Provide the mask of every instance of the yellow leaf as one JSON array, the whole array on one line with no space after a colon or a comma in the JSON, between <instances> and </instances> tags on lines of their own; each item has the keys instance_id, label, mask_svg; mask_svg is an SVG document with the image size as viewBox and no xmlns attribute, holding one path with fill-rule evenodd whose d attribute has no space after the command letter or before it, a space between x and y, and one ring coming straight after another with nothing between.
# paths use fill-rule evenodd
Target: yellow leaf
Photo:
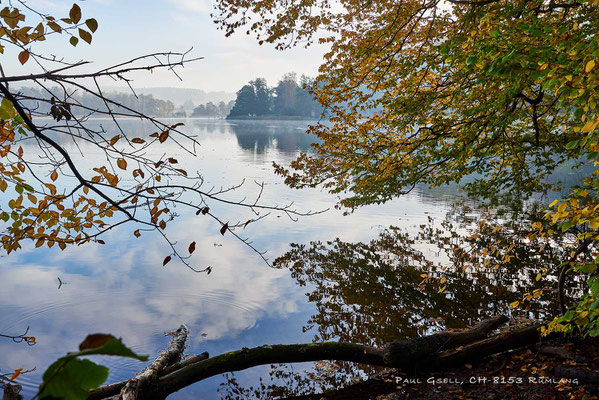
<instances>
[{"instance_id":1,"label":"yellow leaf","mask_svg":"<svg viewBox=\"0 0 599 400\"><path fill-rule=\"evenodd\" d=\"M510 306L513 308L519 307L517 306L521 303L519 301L515 301L511 303L510 302Z\"/></svg>"},{"instance_id":2,"label":"yellow leaf","mask_svg":"<svg viewBox=\"0 0 599 400\"><path fill-rule=\"evenodd\" d=\"M445 283L447 279L446 277L442 277L440 280L440 283L443 284Z\"/></svg>"},{"instance_id":3,"label":"yellow leaf","mask_svg":"<svg viewBox=\"0 0 599 400\"><path fill-rule=\"evenodd\" d=\"M540 272L536 277L535 280L538 281L541 279L542 275Z\"/></svg>"},{"instance_id":4,"label":"yellow leaf","mask_svg":"<svg viewBox=\"0 0 599 400\"><path fill-rule=\"evenodd\" d=\"M590 60L585 64L584 71L585 73L589 73L595 66L595 62L594 60Z\"/></svg>"},{"instance_id":5,"label":"yellow leaf","mask_svg":"<svg viewBox=\"0 0 599 400\"><path fill-rule=\"evenodd\" d=\"M442 293L444 290L445 292L446 286L443 286L442 288L438 290L438 293Z\"/></svg>"},{"instance_id":6,"label":"yellow leaf","mask_svg":"<svg viewBox=\"0 0 599 400\"><path fill-rule=\"evenodd\" d=\"M594 120L590 120L582 127L581 132L583 133L587 133L592 131L596 128L599 123L599 118L595 118Z\"/></svg>"}]
</instances>

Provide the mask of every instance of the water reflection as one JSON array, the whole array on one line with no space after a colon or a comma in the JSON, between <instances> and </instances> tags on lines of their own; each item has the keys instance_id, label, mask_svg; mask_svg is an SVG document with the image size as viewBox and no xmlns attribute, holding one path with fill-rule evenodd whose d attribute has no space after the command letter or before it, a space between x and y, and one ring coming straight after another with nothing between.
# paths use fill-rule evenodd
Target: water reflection
<instances>
[{"instance_id":1,"label":"water reflection","mask_svg":"<svg viewBox=\"0 0 599 400\"><path fill-rule=\"evenodd\" d=\"M490 314L507 310L506 304L516 298L519 285L542 285L535 280L536 262L551 262L547 257L560 258L558 251L532 256L524 235L513 226L497 232L482 231L479 243L493 242L503 249L516 242L511 261L497 270L481 265L488 274L460 270L465 258L452 250L458 246L469 249L463 238L483 210L457 207L447 226L440 222L458 193L454 187L430 191L420 187L411 194L382 205L360 209L348 217L333 209L325 214L295 222L276 215L243 231L259 249L269 249L269 257L285 254L280 261L287 269L275 270L266 266L258 257L230 236L220 236L218 224L178 209L180 216L166 229L171 239L183 244L197 241L193 264L214 267L211 275L197 275L174 261L164 268L161 262L170 249L159 237L147 234L136 240L129 225L113 230L104 237L107 246L91 245L66 249L35 249L31 243L20 251L0 259L0 333L16 334L28 327L39 343L31 347L0 340L0 372L37 367L37 371L18 378L31 398L46 366L67 351L74 349L89 332L109 332L120 337L138 353L156 355L169 341L161 333L186 323L192 332L189 353L209 352L213 354L271 343L291 343L339 339L375 344L447 326L456 327ZM186 120L185 133L197 137L201 144L195 158L168 142L147 156L170 154L190 171L199 170L209 185L234 185L244 178L251 184L231 194L231 199L250 198L258 191L252 180L265 181L264 203L282 204L294 201L300 210L332 208L336 199L318 190L295 191L284 186L273 173L271 163L288 164L300 150L308 150L309 136L304 133L305 121L237 121L235 126L223 120ZM133 377L142 366L134 360L112 358L99 361L111 368L110 382ZM217 398L216 389L223 379L216 377L177 393L172 398ZM86 148L84 161L73 144L64 143L79 161L91 166L103 163L102 154ZM313 382L308 375L283 373L291 367L274 371L293 385L307 389ZM240 385L246 386L269 374L267 368L257 368L236 376ZM132 119L121 122L130 137L147 135L152 128ZM335 378L338 385L364 373L363 369L343 365ZM215 205L214 210L232 220L248 220L243 211ZM435 276L420 291L423 272ZM442 276L447 277L446 290L437 294ZM58 277L67 284L58 289ZM393 224L400 228L379 231ZM288 245L315 241L310 245Z\"/></svg>"},{"instance_id":2,"label":"water reflection","mask_svg":"<svg viewBox=\"0 0 599 400\"><path fill-rule=\"evenodd\" d=\"M299 285L305 288L308 301L315 305L317 311L306 321L303 330L315 332L313 341L338 341L380 346L388 342L431 333L436 330L462 328L497 314L512 314L511 302L522 299L522 294L553 284L553 277L536 280L539 266L557 266L568 257L563 249L528 240L528 225L538 215L513 215L511 219L490 219L485 223L478 222L483 210L474 213L466 204L462 204L441 221L430 218L415 234L401 228L390 228L382 231L376 239L366 243L336 240L292 245L290 250L277 260L277 265L287 267ZM341 387L346 383L363 377L376 369L340 362L322 374L322 366L308 374L281 365L271 370L271 381L258 386L261 398L307 394ZM515 318L543 319L558 311L554 291L546 290L522 309L516 310ZM226 398L234 398L234 390L251 393L231 377L222 390ZM288 384L282 382L295 382L291 391Z\"/></svg>"}]
</instances>

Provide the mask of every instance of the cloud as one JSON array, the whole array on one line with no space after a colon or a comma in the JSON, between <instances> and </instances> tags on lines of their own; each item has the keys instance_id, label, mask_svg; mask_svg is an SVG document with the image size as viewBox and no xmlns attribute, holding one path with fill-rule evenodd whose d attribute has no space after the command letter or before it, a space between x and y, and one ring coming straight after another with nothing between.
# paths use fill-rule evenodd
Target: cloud
<instances>
[{"instance_id":1,"label":"cloud","mask_svg":"<svg viewBox=\"0 0 599 400\"><path fill-rule=\"evenodd\" d=\"M212 11L214 2L210 0L169 0L174 6L182 10L189 11L197 13L206 13Z\"/></svg>"}]
</instances>

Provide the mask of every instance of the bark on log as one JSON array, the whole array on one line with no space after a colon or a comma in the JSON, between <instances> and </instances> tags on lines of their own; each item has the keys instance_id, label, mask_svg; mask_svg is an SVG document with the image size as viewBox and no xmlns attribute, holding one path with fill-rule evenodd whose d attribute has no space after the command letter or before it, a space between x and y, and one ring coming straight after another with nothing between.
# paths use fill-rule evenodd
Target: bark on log
<instances>
[{"instance_id":1,"label":"bark on log","mask_svg":"<svg viewBox=\"0 0 599 400\"><path fill-rule=\"evenodd\" d=\"M484 358L490 355L504 352L526 346L539 343L543 340L547 340L552 339L556 335L550 335L544 338L541 337L540 330L541 325L530 326L485 339L454 349L438 353L430 368L444 368L462 364Z\"/></svg>"},{"instance_id":2,"label":"bark on log","mask_svg":"<svg viewBox=\"0 0 599 400\"><path fill-rule=\"evenodd\" d=\"M128 381L121 391L121 400L136 400L140 389L148 385L156 380L163 369L179 361L183 353L188 334L188 329L185 325L181 325L174 334L173 338L170 342L169 347L158 355L155 360L134 378Z\"/></svg>"},{"instance_id":3,"label":"bark on log","mask_svg":"<svg viewBox=\"0 0 599 400\"><path fill-rule=\"evenodd\" d=\"M90 391L86 400L99 400L115 396L120 393L128 382L127 380L100 387L100 388ZM181 362L170 365L159 372L159 376L165 375L185 366L190 365L196 362L202 361L209 358L209 353L205 352L199 355L195 355Z\"/></svg>"},{"instance_id":4,"label":"bark on log","mask_svg":"<svg viewBox=\"0 0 599 400\"><path fill-rule=\"evenodd\" d=\"M248 348L224 354L184 367L169 374L161 376L154 384L140 391L140 396L145 399L161 399L172 393L201 380L227 372L237 371L260 365L327 360L348 361L371 365L397 368L407 372L414 372L415 368L423 369L431 366L439 351L461 345L484 338L492 331L510 319L504 316L499 316L480 323L470 330L461 332L444 332L424 337L391 343L381 348L377 348L355 344L334 342L310 344L277 345L265 346L249 349Z\"/></svg>"},{"instance_id":5,"label":"bark on log","mask_svg":"<svg viewBox=\"0 0 599 400\"><path fill-rule=\"evenodd\" d=\"M596 384L599 384L599 372L595 371L578 369L569 367L557 366L554 370L555 375L565 378L570 379L577 379L581 382Z\"/></svg>"},{"instance_id":6,"label":"bark on log","mask_svg":"<svg viewBox=\"0 0 599 400\"><path fill-rule=\"evenodd\" d=\"M6 383L4 387L2 400L22 400L23 396L19 394L22 388L21 385L16 384L8 382L9 383Z\"/></svg>"}]
</instances>

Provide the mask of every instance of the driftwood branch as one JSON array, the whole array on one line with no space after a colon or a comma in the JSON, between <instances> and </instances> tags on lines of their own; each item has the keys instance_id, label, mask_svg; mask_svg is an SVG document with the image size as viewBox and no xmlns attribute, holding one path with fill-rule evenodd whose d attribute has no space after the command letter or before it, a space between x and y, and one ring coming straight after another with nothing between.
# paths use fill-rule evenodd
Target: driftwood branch
<instances>
[{"instance_id":1,"label":"driftwood branch","mask_svg":"<svg viewBox=\"0 0 599 400\"><path fill-rule=\"evenodd\" d=\"M434 368L445 363L454 362L460 359L461 353L457 353L451 357L446 356L441 364L437 360L447 351L460 345L470 355L468 343L487 340L487 335L510 319L503 315L481 322L471 329L463 332L443 332L424 337L391 343L380 348L348 343L324 343L264 346L250 349L246 348L214 357L182 368L162 376L152 385L140 392L140 398L149 399L163 398L170 394L194 383L222 373L241 370L260 365L327 360L347 361L370 365L392 367L409 373ZM540 340L537 327L524 328L525 334L515 331L516 339L512 340L509 335L500 335L502 346L494 342L489 343L491 351L484 351L481 355L490 355L499 352L536 343Z\"/></svg>"},{"instance_id":2,"label":"driftwood branch","mask_svg":"<svg viewBox=\"0 0 599 400\"><path fill-rule=\"evenodd\" d=\"M185 325L181 325L174 333L173 339L171 340L168 348L159 354L153 362L134 378L128 381L121 391L121 400L136 400L140 389L150 384L155 381L162 370L180 360L184 350L188 334L188 329Z\"/></svg>"},{"instance_id":3,"label":"driftwood branch","mask_svg":"<svg viewBox=\"0 0 599 400\"><path fill-rule=\"evenodd\" d=\"M356 344L331 342L308 344L274 345L251 348L245 348L211 358L201 356L170 366L153 375L156 379L148 383L136 387L137 399L162 399L183 388L200 381L219 374L247 369L256 366L283 363L306 362L325 360L347 361L376 366L392 367L407 373L423 372L466 363L506 351L540 343L539 325L531 326L489 337L490 333L510 319L504 316L499 316L481 322L469 330L457 332L442 332L427 336L390 343L380 348ZM88 399L95 400L118 393L118 389L109 393L103 388L90 392Z\"/></svg>"},{"instance_id":4,"label":"driftwood branch","mask_svg":"<svg viewBox=\"0 0 599 400\"><path fill-rule=\"evenodd\" d=\"M119 394L129 381L127 380L103 386L97 389L90 391L86 400L99 400L115 396ZM209 353L205 352L198 355L194 355L180 362L168 366L159 372L159 376L163 376L183 367L209 358Z\"/></svg>"}]
</instances>

